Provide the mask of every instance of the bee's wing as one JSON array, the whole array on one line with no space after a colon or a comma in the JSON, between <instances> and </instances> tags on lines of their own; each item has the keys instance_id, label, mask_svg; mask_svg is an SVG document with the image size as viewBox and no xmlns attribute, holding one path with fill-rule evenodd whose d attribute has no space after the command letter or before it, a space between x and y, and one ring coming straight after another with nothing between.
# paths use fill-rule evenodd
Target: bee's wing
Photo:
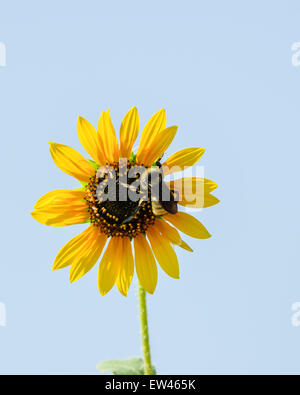
<instances>
[{"instance_id":1,"label":"bee's wing","mask_svg":"<svg viewBox=\"0 0 300 395\"><path fill-rule=\"evenodd\" d=\"M156 216L162 216L168 213L162 206L160 202L156 201L153 201L151 202L153 214Z\"/></svg>"}]
</instances>

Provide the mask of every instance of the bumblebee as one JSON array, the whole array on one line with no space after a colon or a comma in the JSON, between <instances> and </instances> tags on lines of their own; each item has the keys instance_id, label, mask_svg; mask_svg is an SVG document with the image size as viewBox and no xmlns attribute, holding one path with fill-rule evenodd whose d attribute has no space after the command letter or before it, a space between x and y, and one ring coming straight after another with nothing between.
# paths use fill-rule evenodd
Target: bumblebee
<instances>
[{"instance_id":1,"label":"bumblebee","mask_svg":"<svg viewBox=\"0 0 300 395\"><path fill-rule=\"evenodd\" d=\"M136 207L135 211L128 217L122 222L124 223L129 222L136 214L140 208L143 202L147 201L151 201L152 211L155 216L162 216L167 213L176 214L178 210L177 202L178 200L178 194L174 191L169 189L169 188L163 179L163 173L161 164L157 161L156 166L144 169L139 178L139 183L138 192L141 196ZM136 187L127 184L127 188L136 191Z\"/></svg>"}]
</instances>

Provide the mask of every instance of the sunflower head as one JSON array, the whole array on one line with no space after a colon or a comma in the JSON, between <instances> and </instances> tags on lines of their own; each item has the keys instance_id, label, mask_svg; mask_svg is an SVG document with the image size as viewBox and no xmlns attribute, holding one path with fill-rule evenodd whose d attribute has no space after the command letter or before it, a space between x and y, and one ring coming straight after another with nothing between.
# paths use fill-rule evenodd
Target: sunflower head
<instances>
[{"instance_id":1,"label":"sunflower head","mask_svg":"<svg viewBox=\"0 0 300 395\"><path fill-rule=\"evenodd\" d=\"M135 270L142 286L150 293L154 292L157 282L157 262L168 275L174 278L179 278L179 267L174 245L192 251L186 242L182 240L179 231L193 237L203 239L211 237L204 226L194 217L177 209L178 205L192 208L209 207L219 202L211 193L217 186L214 182L204 178L196 177L183 178L172 181L165 181L165 176L182 171L198 162L204 152L203 148L196 147L183 149L170 157L162 164L161 161L164 153L171 143L177 131L177 126L166 127L166 115L163 109L154 114L145 126L141 135L139 146L135 154L132 149L139 133L139 116L135 106L125 115L120 128L120 146L112 123L109 111L102 113L98 123L97 131L85 118L79 117L77 127L79 140L92 159L86 159L75 150L62 144L50 143L50 152L55 163L64 172L74 177L81 183L81 187L71 190L61 189L50 192L41 197L34 206L33 217L42 224L53 226L64 226L83 223L88 223L88 228L68 242L58 253L53 266L54 270L70 266L70 282L76 281L89 271L102 256L98 272L98 285L101 295L105 294L116 284L120 292L126 296Z\"/></svg>"}]
</instances>

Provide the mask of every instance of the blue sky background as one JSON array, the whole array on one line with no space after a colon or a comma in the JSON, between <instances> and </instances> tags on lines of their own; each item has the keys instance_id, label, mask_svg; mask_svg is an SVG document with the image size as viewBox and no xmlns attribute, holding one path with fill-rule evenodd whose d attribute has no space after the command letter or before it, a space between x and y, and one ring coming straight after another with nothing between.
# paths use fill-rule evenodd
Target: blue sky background
<instances>
[{"instance_id":1,"label":"blue sky background","mask_svg":"<svg viewBox=\"0 0 300 395\"><path fill-rule=\"evenodd\" d=\"M162 106L167 110L168 125L179 124L179 131L167 154L188 146L205 146L206 151L201 163L205 166L205 175L219 184L216 194L222 202L218 205L196 214L214 236L208 240L188 240L196 252L178 251L182 279L174 281L160 270L157 291L148 298L153 362L161 374L238 373L300 373L300 328L291 325L291 304L300 300L299 233L299 150L300 68L292 65L291 44L300 41L300 3L296 1L109 1L0 1L0 40L7 48L7 66L0 69L1 195L1 231L0 298L7 308L7 327L0 327L0 373L95 373L97 362L140 355L140 346L136 288L133 283L127 299L114 290L102 298L98 292L96 279L97 267L74 285L68 283L68 269L52 273L51 267L56 254L61 246L86 227L50 228L35 222L29 214L36 199L52 189L77 187L76 181L55 167L48 150L48 140L70 145L84 154L76 135L76 118L80 114L95 124L102 110L110 108L116 129L128 109L137 104L142 124Z\"/></svg>"}]
</instances>

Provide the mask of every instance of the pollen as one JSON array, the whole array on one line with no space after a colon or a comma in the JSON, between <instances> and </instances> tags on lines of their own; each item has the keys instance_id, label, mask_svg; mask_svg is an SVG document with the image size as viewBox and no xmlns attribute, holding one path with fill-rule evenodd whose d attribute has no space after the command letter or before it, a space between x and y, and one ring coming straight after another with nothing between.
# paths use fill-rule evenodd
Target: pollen
<instances>
[{"instance_id":1,"label":"pollen","mask_svg":"<svg viewBox=\"0 0 300 395\"><path fill-rule=\"evenodd\" d=\"M141 233L145 233L149 226L153 225L155 221L155 216L153 213L151 200L135 199L131 200L128 192L130 188L134 190L133 184L139 177L141 167L135 163L128 161L124 163L115 163L99 168L95 175L91 178L85 188L85 199L87 203L90 216L90 221L94 226L99 227L100 231L108 236L115 237L122 237L126 236L132 238ZM129 178L129 169L133 170L134 175ZM140 190L137 186L136 190L137 196ZM123 188L123 194L119 191Z\"/></svg>"}]
</instances>

